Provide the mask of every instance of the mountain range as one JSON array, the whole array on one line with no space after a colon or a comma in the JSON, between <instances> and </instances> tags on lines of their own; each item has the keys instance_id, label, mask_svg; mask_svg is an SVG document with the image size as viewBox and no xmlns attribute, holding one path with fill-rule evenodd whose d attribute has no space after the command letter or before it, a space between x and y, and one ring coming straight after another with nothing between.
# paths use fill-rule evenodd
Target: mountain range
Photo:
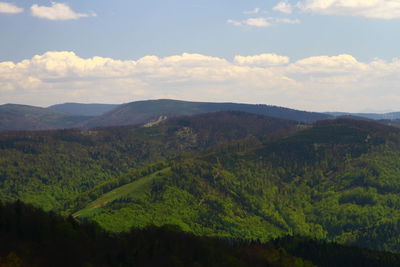
<instances>
[{"instance_id":1,"label":"mountain range","mask_svg":"<svg viewBox=\"0 0 400 267\"><path fill-rule=\"evenodd\" d=\"M119 105L113 104L91 104L67 103L50 106L46 108L24 105L10 104L0 105L0 131L15 130L37 130L58 129L75 128L88 129L96 127L131 125L150 123L159 121L161 119L185 115L193 115L219 111L241 111L261 115L292 120L304 123L312 123L319 120L340 117L377 120L385 120L389 123L398 123L400 116L400 112L393 112L384 114L332 112L320 113L303 111L276 106L247 104L229 103L193 102L165 99L156 100L138 101Z\"/></svg>"},{"instance_id":2,"label":"mountain range","mask_svg":"<svg viewBox=\"0 0 400 267\"><path fill-rule=\"evenodd\" d=\"M302 111L286 108L274 106L230 103L222 103L194 102L163 99L159 100L138 101L119 105L95 104L85 104L69 103L52 106L48 108L41 108L23 105L8 104L0 106L0 131L9 130L42 130L60 128L75 128L88 129L96 127L130 125L143 124L159 120L161 118L167 118L185 115L193 115L219 111L239 111L309 123L314 122L318 120L330 118L330 115L319 113Z\"/></svg>"}]
</instances>

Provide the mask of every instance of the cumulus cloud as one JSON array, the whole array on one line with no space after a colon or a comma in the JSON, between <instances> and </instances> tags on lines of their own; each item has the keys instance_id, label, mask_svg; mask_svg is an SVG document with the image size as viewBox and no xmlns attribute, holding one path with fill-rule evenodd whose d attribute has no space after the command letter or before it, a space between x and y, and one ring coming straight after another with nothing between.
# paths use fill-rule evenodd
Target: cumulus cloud
<instances>
[{"instance_id":1,"label":"cumulus cloud","mask_svg":"<svg viewBox=\"0 0 400 267\"><path fill-rule=\"evenodd\" d=\"M94 12L90 13L80 13L76 12L70 8L67 4L63 3L52 2L50 6L40 6L36 4L31 6L31 14L32 16L44 19L53 20L74 20L86 17L92 17L97 15Z\"/></svg>"},{"instance_id":2,"label":"cumulus cloud","mask_svg":"<svg viewBox=\"0 0 400 267\"><path fill-rule=\"evenodd\" d=\"M286 2L279 2L275 7L274 5L273 10L281 12L287 14L291 14L293 10L292 9L292 5L289 3L285 1Z\"/></svg>"},{"instance_id":3,"label":"cumulus cloud","mask_svg":"<svg viewBox=\"0 0 400 267\"><path fill-rule=\"evenodd\" d=\"M240 65L257 66L269 66L280 65L289 63L289 57L285 56L281 56L276 54L259 54L261 55L249 56L235 56L234 61L236 63Z\"/></svg>"},{"instance_id":4,"label":"cumulus cloud","mask_svg":"<svg viewBox=\"0 0 400 267\"><path fill-rule=\"evenodd\" d=\"M400 0L308 0L297 3L297 7L305 12L321 14L328 15L336 15L353 16L369 18L382 19L393 19L400 18Z\"/></svg>"},{"instance_id":5,"label":"cumulus cloud","mask_svg":"<svg viewBox=\"0 0 400 267\"><path fill-rule=\"evenodd\" d=\"M11 3L4 2L0 2L0 13L15 14L21 13L25 10L24 9L17 6Z\"/></svg>"},{"instance_id":6,"label":"cumulus cloud","mask_svg":"<svg viewBox=\"0 0 400 267\"><path fill-rule=\"evenodd\" d=\"M227 101L272 104L310 110L337 110L358 111L366 108L385 109L400 109L398 86L400 82L400 59L388 61L377 59L363 63L351 55L323 56L310 57L290 62L288 57L274 54L263 54L251 56L237 56L232 60L198 54L184 54L166 57L146 56L136 60L118 60L102 57L82 58L72 52L48 52L19 62L0 62L0 93L2 103L12 102L39 105L47 105L63 102L94 102L121 103L140 99L161 98L172 98L205 101Z\"/></svg>"},{"instance_id":7,"label":"cumulus cloud","mask_svg":"<svg viewBox=\"0 0 400 267\"><path fill-rule=\"evenodd\" d=\"M268 21L270 19L268 18L259 17L257 18L249 18L245 20L240 21L234 20L231 19L227 20L227 23L232 25L235 26L241 26L260 27L268 27L273 25Z\"/></svg>"},{"instance_id":8,"label":"cumulus cloud","mask_svg":"<svg viewBox=\"0 0 400 267\"><path fill-rule=\"evenodd\" d=\"M366 69L367 65L363 63L358 62L353 56L346 54L335 56L321 56L311 57L299 60L295 64L291 66L297 73L335 73L346 72L350 71L355 70L361 71Z\"/></svg>"}]
</instances>

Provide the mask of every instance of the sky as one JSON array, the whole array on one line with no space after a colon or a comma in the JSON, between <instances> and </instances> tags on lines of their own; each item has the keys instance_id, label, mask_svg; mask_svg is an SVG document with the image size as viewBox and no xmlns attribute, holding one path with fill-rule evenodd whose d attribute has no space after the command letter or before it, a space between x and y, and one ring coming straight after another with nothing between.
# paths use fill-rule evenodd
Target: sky
<instances>
[{"instance_id":1,"label":"sky","mask_svg":"<svg viewBox=\"0 0 400 267\"><path fill-rule=\"evenodd\" d=\"M138 100L168 98L199 101L253 103L275 105L305 110L323 111L374 112L400 111L400 0L246 0L113 0L68 0L60 2L37 0L0 1L0 104L13 103L43 106L67 102L94 103L124 103Z\"/></svg>"}]
</instances>

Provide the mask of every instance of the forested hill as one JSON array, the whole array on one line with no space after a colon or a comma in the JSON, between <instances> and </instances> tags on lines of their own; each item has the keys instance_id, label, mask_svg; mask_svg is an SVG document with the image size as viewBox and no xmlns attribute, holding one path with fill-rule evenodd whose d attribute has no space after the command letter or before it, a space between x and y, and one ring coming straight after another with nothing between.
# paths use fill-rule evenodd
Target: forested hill
<instances>
[{"instance_id":1,"label":"forested hill","mask_svg":"<svg viewBox=\"0 0 400 267\"><path fill-rule=\"evenodd\" d=\"M193 102L163 99L159 100L153 100L133 102L121 105L109 112L85 122L82 126L89 128L99 126L126 125L131 124L139 124L148 122L163 117L173 117L185 115L192 115L211 112L222 111L239 111L256 114L308 123L333 117L326 114L302 111L286 108L274 106L230 103Z\"/></svg>"},{"instance_id":2,"label":"forested hill","mask_svg":"<svg viewBox=\"0 0 400 267\"><path fill-rule=\"evenodd\" d=\"M91 117L85 116L73 115L49 109L24 105L6 104L4 105L0 105L0 131L11 130L42 130L47 129L70 128L76 127L80 123L89 119Z\"/></svg>"},{"instance_id":3,"label":"forested hill","mask_svg":"<svg viewBox=\"0 0 400 267\"><path fill-rule=\"evenodd\" d=\"M0 134L0 199L5 200L12 200L21 199L27 202L34 203L46 209L66 210L70 206L77 205L76 198L81 193L134 169L144 167L148 164L157 161L176 156L182 153L200 151L223 143L238 142L233 145L233 150L241 150L259 145L264 140L272 137L276 134L282 135L298 130L297 122L238 112L221 112L188 117L169 119L151 127L109 127L88 131L83 131L75 129L64 130L23 132L7 132Z\"/></svg>"},{"instance_id":4,"label":"forested hill","mask_svg":"<svg viewBox=\"0 0 400 267\"><path fill-rule=\"evenodd\" d=\"M398 129L373 122L340 119L318 122L312 127L293 134L285 138L268 142L261 146L239 153L226 149L200 156L189 155L166 163L158 168L141 174L130 173L85 193L81 198L85 207L73 215L79 218L91 218L107 229L114 231L125 231L133 227L143 227L151 222L157 225L176 224L186 231L201 235L212 235L266 240L288 234L307 236L381 250L400 252L400 137Z\"/></svg>"}]
</instances>

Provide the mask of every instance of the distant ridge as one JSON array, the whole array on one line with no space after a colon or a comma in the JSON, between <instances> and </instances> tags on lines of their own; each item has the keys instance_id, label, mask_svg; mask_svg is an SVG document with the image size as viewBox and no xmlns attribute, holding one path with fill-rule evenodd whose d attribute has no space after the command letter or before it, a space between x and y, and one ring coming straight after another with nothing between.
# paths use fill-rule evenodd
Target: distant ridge
<instances>
[{"instance_id":1,"label":"distant ridge","mask_svg":"<svg viewBox=\"0 0 400 267\"><path fill-rule=\"evenodd\" d=\"M272 117L292 120L300 122L311 123L320 120L332 118L332 116L327 114L313 112L301 111L282 107L259 104L218 103L206 102L195 102L166 99L150 100L133 102L121 105L110 111L100 116L98 116L80 125L85 128L89 128L103 126L110 126L136 124L140 124L159 119L161 116L174 117L185 115L192 115L220 111L240 111L255 114L268 116Z\"/></svg>"},{"instance_id":2,"label":"distant ridge","mask_svg":"<svg viewBox=\"0 0 400 267\"><path fill-rule=\"evenodd\" d=\"M47 108L58 111L75 115L88 116L98 116L103 114L113 109L119 105L115 104L92 104L72 103L62 103L64 104L59 104L50 106Z\"/></svg>"},{"instance_id":3,"label":"distant ridge","mask_svg":"<svg viewBox=\"0 0 400 267\"><path fill-rule=\"evenodd\" d=\"M50 129L71 128L75 127L80 123L89 119L91 117L85 116L80 116L68 114L46 108L44 108L26 105L12 104L7 104L3 105L0 105L0 131L11 130L43 130Z\"/></svg>"},{"instance_id":4,"label":"distant ridge","mask_svg":"<svg viewBox=\"0 0 400 267\"><path fill-rule=\"evenodd\" d=\"M393 120L400 119L400 112L392 112L380 114L378 113L356 113L338 112L325 112L325 114L331 115L337 117L348 116L352 116L360 118L365 118L375 120Z\"/></svg>"},{"instance_id":5,"label":"distant ridge","mask_svg":"<svg viewBox=\"0 0 400 267\"><path fill-rule=\"evenodd\" d=\"M254 114L278 118L291 120L303 123L313 123L320 120L339 118L341 117L365 120L377 120L390 125L394 125L398 126L398 120L400 120L400 112L392 112L383 114L371 113L326 112L324 113L303 111L271 105L261 104L247 104L227 102L198 102L167 99L160 99L156 100L148 100L138 101L122 104L94 104L68 103L53 105L46 108L24 105L10 104L0 105L0 131L9 130L40 130L66 128L77 128L88 129L98 127L150 124L159 120L173 117L188 116L220 111L239 111Z\"/></svg>"}]
</instances>

